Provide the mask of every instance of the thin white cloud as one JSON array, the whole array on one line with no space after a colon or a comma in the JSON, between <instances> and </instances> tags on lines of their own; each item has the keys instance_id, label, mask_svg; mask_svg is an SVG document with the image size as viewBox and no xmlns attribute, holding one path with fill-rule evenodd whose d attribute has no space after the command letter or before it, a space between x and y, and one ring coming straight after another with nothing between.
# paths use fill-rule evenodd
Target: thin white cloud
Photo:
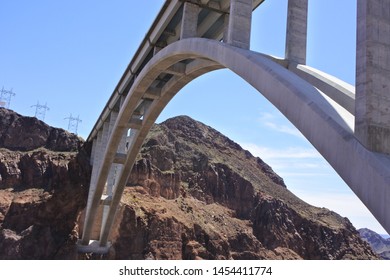
<instances>
[{"instance_id":1,"label":"thin white cloud","mask_svg":"<svg viewBox=\"0 0 390 280\"><path fill-rule=\"evenodd\" d=\"M259 157L272 167L279 175L288 180L289 178L308 177L329 176L329 167L318 152L314 148L298 147L289 147L281 149L265 147L251 143L244 143L240 145L245 149L249 151L255 156Z\"/></svg>"},{"instance_id":2,"label":"thin white cloud","mask_svg":"<svg viewBox=\"0 0 390 280\"><path fill-rule=\"evenodd\" d=\"M273 114L265 112L262 112L260 118L259 117L259 122L266 127L274 131L294 136L302 138L304 138L304 136L300 133L298 129L291 125L281 124L279 118Z\"/></svg>"},{"instance_id":3,"label":"thin white cloud","mask_svg":"<svg viewBox=\"0 0 390 280\"><path fill-rule=\"evenodd\" d=\"M317 178L321 176L322 177L331 175L329 173L323 172L313 172L307 171L309 172L281 172L284 178L285 177L290 177L288 178L296 177L300 178L307 177L313 177Z\"/></svg>"},{"instance_id":4,"label":"thin white cloud","mask_svg":"<svg viewBox=\"0 0 390 280\"><path fill-rule=\"evenodd\" d=\"M282 149L278 149L265 147L261 146L251 143L244 143L240 145L245 149L249 150L252 154L261 158L264 160L281 159L318 159L322 157L316 150L312 148L294 147L289 147Z\"/></svg>"},{"instance_id":5,"label":"thin white cloud","mask_svg":"<svg viewBox=\"0 0 390 280\"><path fill-rule=\"evenodd\" d=\"M269 128L275 131L287 134L298 137L303 137L303 136L297 129L284 125L277 124L272 122L265 122L264 125L265 125Z\"/></svg>"},{"instance_id":6,"label":"thin white cloud","mask_svg":"<svg viewBox=\"0 0 390 280\"><path fill-rule=\"evenodd\" d=\"M307 169L314 169L323 168L324 166L323 164L315 162L310 163L308 162L298 162L294 164L295 169L296 168Z\"/></svg>"}]
</instances>

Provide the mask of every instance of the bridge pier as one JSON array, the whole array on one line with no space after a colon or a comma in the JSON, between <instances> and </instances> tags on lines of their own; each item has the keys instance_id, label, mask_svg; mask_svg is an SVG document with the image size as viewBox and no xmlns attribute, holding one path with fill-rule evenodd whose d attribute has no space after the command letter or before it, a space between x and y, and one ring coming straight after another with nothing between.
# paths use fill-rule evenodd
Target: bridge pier
<instances>
[{"instance_id":1,"label":"bridge pier","mask_svg":"<svg viewBox=\"0 0 390 280\"><path fill-rule=\"evenodd\" d=\"M89 193L84 222L83 233L83 239L79 241L78 246L79 252L107 252L109 248L109 245L105 244L101 247L99 239L102 233L104 226L107 221L107 217L109 212L117 174L120 173L123 163L120 156L125 155L127 133L124 133L120 141L117 151L117 156L116 156L108 174L103 194L99 197L100 202L96 207L92 209L93 200L96 195L97 181L99 176L99 172L107 147L110 135L112 134L119 113L115 111L112 111L93 141L93 148L91 158L93 158L93 168L91 177ZM99 218L100 221L96 221L95 225L91 228L91 221L94 217Z\"/></svg>"},{"instance_id":2,"label":"bridge pier","mask_svg":"<svg viewBox=\"0 0 390 280\"><path fill-rule=\"evenodd\" d=\"M97 136L94 140L92 153L91 158L93 158L93 165L90 183L90 185L87 204L85 212L85 215L83 231L83 238L82 245L88 245L92 233L92 229L87 229L87 221L91 215L90 214L92 202L96 188L97 179L99 175L98 173L103 160L106 147L107 147L109 135L109 130L110 126L108 121L105 121L102 128L98 133ZM87 234L85 233L90 232Z\"/></svg>"},{"instance_id":3,"label":"bridge pier","mask_svg":"<svg viewBox=\"0 0 390 280\"><path fill-rule=\"evenodd\" d=\"M288 0L287 26L286 35L286 39L285 58L290 62L298 64L306 64L307 33L308 4L308 0Z\"/></svg>"},{"instance_id":4,"label":"bridge pier","mask_svg":"<svg viewBox=\"0 0 390 280\"><path fill-rule=\"evenodd\" d=\"M102 218L100 236L102 235L104 226L107 220L108 215L110 208L110 203L112 199L114 191L114 187L117 179L118 173L119 175L124 164L116 163L114 159L114 163L112 164L109 172L105 189L105 193L103 193L102 199L103 203ZM125 155L126 143L127 133L124 133L121 139L118 147L117 154ZM115 126L115 123L118 117L119 113L114 111L112 111L110 115L109 130L110 135Z\"/></svg>"},{"instance_id":5,"label":"bridge pier","mask_svg":"<svg viewBox=\"0 0 390 280\"><path fill-rule=\"evenodd\" d=\"M226 17L227 21L227 29L225 32L225 36L228 38L224 38L224 41L229 44L241 48L246 49L250 49L250 35L251 31L252 11L253 0L230 0L230 15Z\"/></svg>"},{"instance_id":6,"label":"bridge pier","mask_svg":"<svg viewBox=\"0 0 390 280\"><path fill-rule=\"evenodd\" d=\"M104 155L105 150L108 142L109 132L109 123L105 122L101 131L98 133L93 145L95 147L93 150L93 165L91 177L90 184L88 199L86 210L86 214L87 213L89 212L92 199L95 188L97 178L99 174L98 174Z\"/></svg>"},{"instance_id":7,"label":"bridge pier","mask_svg":"<svg viewBox=\"0 0 390 280\"><path fill-rule=\"evenodd\" d=\"M120 167L121 169L122 165L123 164L113 163L109 173L108 175L106 191L106 195L111 196L113 192L113 188L115 184L116 174L120 172ZM114 112L111 112L110 121L110 135L114 128L116 120L117 120L119 114L120 113L112 111ZM126 139L127 135L125 134L124 134L121 139L118 149L117 153L123 154L125 153Z\"/></svg>"},{"instance_id":8,"label":"bridge pier","mask_svg":"<svg viewBox=\"0 0 390 280\"><path fill-rule=\"evenodd\" d=\"M390 154L390 0L357 0L357 44L356 67L356 95L355 118L355 134L359 141L367 148L372 151L381 153Z\"/></svg>"}]
</instances>

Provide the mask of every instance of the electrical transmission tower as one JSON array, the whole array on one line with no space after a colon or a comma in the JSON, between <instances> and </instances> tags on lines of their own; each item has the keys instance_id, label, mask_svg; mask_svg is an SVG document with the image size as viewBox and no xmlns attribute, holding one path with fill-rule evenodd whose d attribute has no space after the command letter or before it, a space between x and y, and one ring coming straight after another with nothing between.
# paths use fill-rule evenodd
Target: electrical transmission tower
<instances>
[{"instance_id":1,"label":"electrical transmission tower","mask_svg":"<svg viewBox=\"0 0 390 280\"><path fill-rule=\"evenodd\" d=\"M71 113L70 116L68 118L64 118L69 120L68 125L68 131L73 132L77 135L78 125L78 124L82 122L82 121L79 117L79 116L76 118L71 116L73 115Z\"/></svg>"},{"instance_id":2,"label":"electrical transmission tower","mask_svg":"<svg viewBox=\"0 0 390 280\"><path fill-rule=\"evenodd\" d=\"M49 109L49 107L48 107L46 102L45 105L43 105L39 104L39 100L36 105L30 106L32 107L36 107L35 114L35 116L36 118L41 120L44 121L46 113Z\"/></svg>"},{"instance_id":3,"label":"electrical transmission tower","mask_svg":"<svg viewBox=\"0 0 390 280\"><path fill-rule=\"evenodd\" d=\"M16 95L12 90L5 90L3 86L0 93L0 107L3 107L9 109L11 100L12 97Z\"/></svg>"}]
</instances>

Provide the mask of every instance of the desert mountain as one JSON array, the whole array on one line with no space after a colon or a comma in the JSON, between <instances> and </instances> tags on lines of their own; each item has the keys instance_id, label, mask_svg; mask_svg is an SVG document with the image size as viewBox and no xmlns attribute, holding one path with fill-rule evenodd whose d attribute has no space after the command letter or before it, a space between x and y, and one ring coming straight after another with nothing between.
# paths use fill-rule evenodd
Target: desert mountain
<instances>
[{"instance_id":1,"label":"desert mountain","mask_svg":"<svg viewBox=\"0 0 390 280\"><path fill-rule=\"evenodd\" d=\"M113 245L109 255L102 257L112 259L374 259L378 258L348 220L324 208L313 207L298 198L289 191L280 177L266 164L217 131L188 117L173 118L153 127L146 140L131 174L123 196L117 223L111 237ZM79 236L81 216L86 202L90 173L88 142L84 144L76 137L60 129L52 128L33 118L24 117L5 109L0 110L0 259L71 259L92 257L76 255L76 242Z\"/></svg>"},{"instance_id":2,"label":"desert mountain","mask_svg":"<svg viewBox=\"0 0 390 280\"><path fill-rule=\"evenodd\" d=\"M376 258L367 244L360 239L357 232L348 220L324 208L313 207L298 198L287 189L283 181L267 164L212 128L185 116L180 116L154 126L147 138L131 175L124 195L121 222L117 229L118 235L114 240L115 258L136 259L150 258L155 259L324 259L365 259Z\"/></svg>"}]
</instances>

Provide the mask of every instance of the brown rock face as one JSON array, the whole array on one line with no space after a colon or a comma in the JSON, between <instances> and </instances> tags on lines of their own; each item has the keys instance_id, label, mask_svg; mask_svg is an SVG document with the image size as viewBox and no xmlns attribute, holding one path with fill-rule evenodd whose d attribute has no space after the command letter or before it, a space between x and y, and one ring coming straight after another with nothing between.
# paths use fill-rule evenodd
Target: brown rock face
<instances>
[{"instance_id":1,"label":"brown rock face","mask_svg":"<svg viewBox=\"0 0 390 280\"><path fill-rule=\"evenodd\" d=\"M147 138L137 162L133 169L123 196L118 225L112 232L113 248L106 258L119 259L377 259L367 244L362 241L349 221L326 209L311 207L288 191L283 181L268 165L213 129L187 117L178 117L155 126ZM78 237L80 212L85 208L90 175L88 149L76 137L58 129L51 128L33 118L25 118L11 111L0 109L0 259L77 259L76 244Z\"/></svg>"},{"instance_id":2,"label":"brown rock face","mask_svg":"<svg viewBox=\"0 0 390 280\"><path fill-rule=\"evenodd\" d=\"M35 259L76 258L75 243L77 239L77 219L81 211L85 206L90 173L87 154L83 147L78 154L72 150L82 145L76 136L65 139L69 133L49 127L33 118L24 118L10 111L6 116L3 108L1 114L7 121L13 119L9 124L11 128L2 128L0 137L8 148L13 141L12 149L28 143L27 147L22 147L21 151L12 151L0 147L0 259ZM28 139L22 135L15 135L17 130L21 134L27 129ZM59 153L41 147L51 147ZM7 122L1 119L2 126ZM24 151L29 149L35 149L32 151ZM13 130L16 126L19 129Z\"/></svg>"},{"instance_id":3,"label":"brown rock face","mask_svg":"<svg viewBox=\"0 0 390 280\"><path fill-rule=\"evenodd\" d=\"M313 207L305 203L288 191L282 179L272 171L271 167L213 129L187 117L177 117L154 127L146 140L139 159L132 172L122 200L123 205L119 225L112 237L114 243L110 258L123 259L376 259L377 257L365 242L361 240L356 230L348 220L326 209Z\"/></svg>"},{"instance_id":4,"label":"brown rock face","mask_svg":"<svg viewBox=\"0 0 390 280\"><path fill-rule=\"evenodd\" d=\"M4 108L0 108L0 147L15 151L30 151L39 148L46 148L53 151L77 151L82 143L82 141L77 136L62 129L54 128L47 125L43 122L33 117L25 117Z\"/></svg>"}]
</instances>

